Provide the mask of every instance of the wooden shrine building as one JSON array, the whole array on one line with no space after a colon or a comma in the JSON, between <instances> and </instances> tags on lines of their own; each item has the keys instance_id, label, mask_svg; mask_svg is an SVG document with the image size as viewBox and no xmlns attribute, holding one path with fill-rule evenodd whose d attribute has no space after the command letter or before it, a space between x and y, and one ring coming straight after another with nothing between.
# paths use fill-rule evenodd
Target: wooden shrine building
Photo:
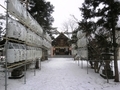
<instances>
[{"instance_id":1,"label":"wooden shrine building","mask_svg":"<svg viewBox=\"0 0 120 90\"><path fill-rule=\"evenodd\" d=\"M53 55L71 55L71 51L70 46L71 46L69 42L71 40L69 38L62 33L60 33L60 35L54 39L52 43L53 49Z\"/></svg>"}]
</instances>

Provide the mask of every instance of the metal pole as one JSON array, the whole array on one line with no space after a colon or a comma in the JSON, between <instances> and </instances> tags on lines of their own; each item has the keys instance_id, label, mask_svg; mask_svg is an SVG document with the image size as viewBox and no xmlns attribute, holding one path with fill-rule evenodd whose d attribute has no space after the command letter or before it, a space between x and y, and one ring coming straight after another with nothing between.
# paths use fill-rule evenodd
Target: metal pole
<instances>
[{"instance_id":1,"label":"metal pole","mask_svg":"<svg viewBox=\"0 0 120 90\"><path fill-rule=\"evenodd\" d=\"M87 75L88 73L88 59L87 61Z\"/></svg>"},{"instance_id":2,"label":"metal pole","mask_svg":"<svg viewBox=\"0 0 120 90\"><path fill-rule=\"evenodd\" d=\"M34 77L36 74L36 69L35 71L36 67L37 59L35 59L34 62L35 65L34 70Z\"/></svg>"},{"instance_id":3,"label":"metal pole","mask_svg":"<svg viewBox=\"0 0 120 90\"><path fill-rule=\"evenodd\" d=\"M25 66L28 64L25 64L24 67L24 84L26 84L26 71L27 67ZM26 51L26 61L27 59L27 48L26 41L25 39ZM26 9L28 9L28 1L30 0L27 0L26 3ZM28 12L27 15L28 17ZM27 30L27 28L25 29ZM27 32L27 33L28 33L29 32Z\"/></svg>"},{"instance_id":4,"label":"metal pole","mask_svg":"<svg viewBox=\"0 0 120 90\"><path fill-rule=\"evenodd\" d=\"M7 90L7 77L8 79L7 72L8 72L7 65L7 49L6 51L7 47L7 42L6 40L5 49L5 55L6 53L5 58L5 90Z\"/></svg>"},{"instance_id":5,"label":"metal pole","mask_svg":"<svg viewBox=\"0 0 120 90\"><path fill-rule=\"evenodd\" d=\"M83 70L83 59L81 59L81 67Z\"/></svg>"},{"instance_id":6,"label":"metal pole","mask_svg":"<svg viewBox=\"0 0 120 90\"><path fill-rule=\"evenodd\" d=\"M24 66L24 84L26 84L26 63ZM25 50L26 48L26 57L25 62L27 59L27 47L25 42L25 48L26 46ZM26 27L26 29L27 29L27 28Z\"/></svg>"},{"instance_id":7,"label":"metal pole","mask_svg":"<svg viewBox=\"0 0 120 90\"><path fill-rule=\"evenodd\" d=\"M79 62L80 58L78 60L78 65L79 67Z\"/></svg>"},{"instance_id":8,"label":"metal pole","mask_svg":"<svg viewBox=\"0 0 120 90\"><path fill-rule=\"evenodd\" d=\"M79 67L80 55L80 49L78 49L79 58L78 61L78 65Z\"/></svg>"},{"instance_id":9,"label":"metal pole","mask_svg":"<svg viewBox=\"0 0 120 90\"><path fill-rule=\"evenodd\" d=\"M41 69L41 59L39 59L40 63L40 71Z\"/></svg>"},{"instance_id":10,"label":"metal pole","mask_svg":"<svg viewBox=\"0 0 120 90\"><path fill-rule=\"evenodd\" d=\"M8 72L7 65L7 45L8 47L7 43L8 45L8 40L6 38L5 48L5 54L4 52L5 56L5 90L7 90L7 77L8 79L7 72ZM7 38L8 32L8 2L9 4L8 0L6 1L7 5L6 8L7 6L6 15L6 36Z\"/></svg>"},{"instance_id":11,"label":"metal pole","mask_svg":"<svg viewBox=\"0 0 120 90\"><path fill-rule=\"evenodd\" d=\"M24 66L24 84L26 84L26 63Z\"/></svg>"}]
</instances>

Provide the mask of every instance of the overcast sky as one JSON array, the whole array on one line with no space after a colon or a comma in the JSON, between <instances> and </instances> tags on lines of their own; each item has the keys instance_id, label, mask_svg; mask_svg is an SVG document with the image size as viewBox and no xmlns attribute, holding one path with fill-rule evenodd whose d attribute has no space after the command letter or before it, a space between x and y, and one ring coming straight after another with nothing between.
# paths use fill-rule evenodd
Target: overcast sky
<instances>
[{"instance_id":1,"label":"overcast sky","mask_svg":"<svg viewBox=\"0 0 120 90\"><path fill-rule=\"evenodd\" d=\"M80 8L84 0L46 0L48 1L52 2L50 3L53 4L54 8L55 6L54 10L53 14L52 14L55 20L53 24L54 27L58 27L58 30L61 31L62 26L63 28L63 23L67 21L69 20L67 19L75 19L70 15L74 15L79 21L81 18L81 14L80 13L79 6Z\"/></svg>"},{"instance_id":2,"label":"overcast sky","mask_svg":"<svg viewBox=\"0 0 120 90\"><path fill-rule=\"evenodd\" d=\"M6 5L4 1L6 0L0 0L0 4L4 6ZM5 13L5 9L3 9L0 5L0 13Z\"/></svg>"}]
</instances>

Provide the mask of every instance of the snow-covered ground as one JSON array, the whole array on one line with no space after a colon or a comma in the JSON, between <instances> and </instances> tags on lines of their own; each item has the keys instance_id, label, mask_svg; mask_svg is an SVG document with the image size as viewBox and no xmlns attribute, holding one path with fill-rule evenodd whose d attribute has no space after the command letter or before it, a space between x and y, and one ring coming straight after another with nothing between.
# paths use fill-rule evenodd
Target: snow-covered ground
<instances>
[{"instance_id":1,"label":"snow-covered ground","mask_svg":"<svg viewBox=\"0 0 120 90\"><path fill-rule=\"evenodd\" d=\"M20 79L8 79L8 90L120 90L120 82L116 83L115 81L114 83L114 79L110 79L108 84L107 81L107 80L102 78L98 73L94 73L94 70L89 67L88 68L88 75L87 72L87 65L85 60L83 63L83 68L81 68L81 63L78 67L78 62L73 60L73 58L49 58L49 60L45 61L44 60L41 64L41 70L36 70L36 74L34 77L34 69L28 69L27 72L27 81L25 85L24 82L24 77ZM5 85L4 73L0 73L0 90L5 90L4 83Z\"/></svg>"}]
</instances>

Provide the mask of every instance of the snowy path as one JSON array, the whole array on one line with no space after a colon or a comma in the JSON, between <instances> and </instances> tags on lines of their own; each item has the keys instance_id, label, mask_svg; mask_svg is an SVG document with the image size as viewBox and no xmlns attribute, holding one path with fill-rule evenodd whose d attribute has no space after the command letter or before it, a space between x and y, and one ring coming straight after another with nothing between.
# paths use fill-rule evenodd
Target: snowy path
<instances>
[{"instance_id":1,"label":"snowy path","mask_svg":"<svg viewBox=\"0 0 120 90\"><path fill-rule=\"evenodd\" d=\"M49 60L45 61L42 62L42 69L40 70L36 70L36 76L34 76L34 70L31 70L33 69L27 71L27 81L25 85L24 82L24 78L16 80L14 80L8 79L8 90L120 90L120 83L115 83L112 78L112 80L109 80L109 83L107 83L107 80L102 78L99 74L95 73L94 74L94 70L89 68L89 73L87 74L86 62L84 62L83 70L80 66L78 66L76 61L72 61L74 60L71 58L49 58ZM4 81L2 77L2 79L0 78L0 85L1 89L0 90L4 90L4 84L5 83L1 82L2 80Z\"/></svg>"}]
</instances>

